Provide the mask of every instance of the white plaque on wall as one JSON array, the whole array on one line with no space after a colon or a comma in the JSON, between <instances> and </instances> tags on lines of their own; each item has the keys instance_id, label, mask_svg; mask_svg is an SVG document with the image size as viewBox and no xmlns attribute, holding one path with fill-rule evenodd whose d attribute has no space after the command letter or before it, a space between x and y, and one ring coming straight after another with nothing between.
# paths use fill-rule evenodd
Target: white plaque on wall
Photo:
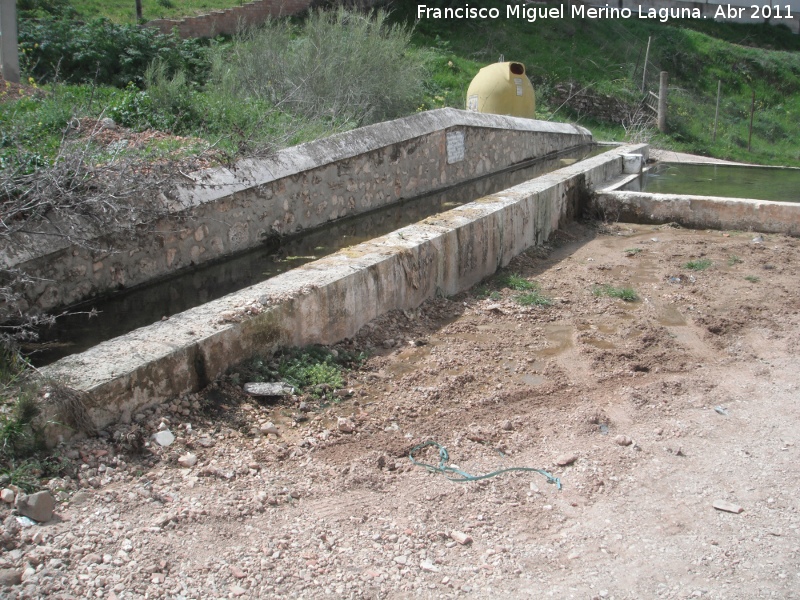
<instances>
[{"instance_id":1,"label":"white plaque on wall","mask_svg":"<svg viewBox=\"0 0 800 600\"><path fill-rule=\"evenodd\" d=\"M447 132L446 136L447 148L447 163L451 164L459 162L463 160L465 155L464 138L464 132L463 131L455 131Z\"/></svg>"}]
</instances>

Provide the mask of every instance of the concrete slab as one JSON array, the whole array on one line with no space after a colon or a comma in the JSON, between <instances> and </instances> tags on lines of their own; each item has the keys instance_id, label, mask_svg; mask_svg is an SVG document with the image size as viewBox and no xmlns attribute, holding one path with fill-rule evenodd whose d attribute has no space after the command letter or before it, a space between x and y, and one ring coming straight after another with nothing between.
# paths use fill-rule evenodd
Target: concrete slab
<instances>
[{"instance_id":1,"label":"concrete slab","mask_svg":"<svg viewBox=\"0 0 800 600\"><path fill-rule=\"evenodd\" d=\"M603 191L596 195L595 208L610 220L633 223L658 224L673 222L689 228L753 231L767 233L781 233L793 236L800 236L800 203L774 202L752 199L719 198L715 197L660 194L636 192Z\"/></svg>"}]
</instances>

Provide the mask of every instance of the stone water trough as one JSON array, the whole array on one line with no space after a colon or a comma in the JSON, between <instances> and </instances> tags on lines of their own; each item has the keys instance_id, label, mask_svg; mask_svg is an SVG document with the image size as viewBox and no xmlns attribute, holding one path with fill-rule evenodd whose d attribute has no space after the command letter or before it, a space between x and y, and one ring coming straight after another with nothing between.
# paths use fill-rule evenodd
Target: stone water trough
<instances>
[{"instance_id":1,"label":"stone water trough","mask_svg":"<svg viewBox=\"0 0 800 600\"><path fill-rule=\"evenodd\" d=\"M278 347L333 343L353 335L367 322L392 309L413 309L436 294L451 295L472 286L533 245L544 243L558 227L589 210L593 191L623 172L623 155L637 153L646 159L648 146L641 144L616 148L503 191L486 196L394 232L334 254L60 360L41 371L85 393L88 412L97 427L128 420L143 407L198 390L234 364L257 353L268 354ZM196 183L180 189L172 208L182 217L177 226L168 220L157 223L136 239L112 241L112 232L92 232L108 249L92 251L67 246L57 240L23 244L2 258L50 279L44 287L31 292L30 303L46 310L119 287L133 285L258 245L268 234L294 232L452 185L529 160L592 142L589 131L570 125L444 109L365 128L286 150L264 161L244 161L234 168L190 174Z\"/></svg>"}]
</instances>

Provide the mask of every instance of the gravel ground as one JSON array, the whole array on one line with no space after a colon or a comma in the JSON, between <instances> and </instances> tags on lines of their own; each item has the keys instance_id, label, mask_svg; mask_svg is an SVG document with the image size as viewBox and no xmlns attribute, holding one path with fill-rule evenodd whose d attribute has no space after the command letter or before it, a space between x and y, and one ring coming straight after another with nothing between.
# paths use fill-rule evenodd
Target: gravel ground
<instances>
[{"instance_id":1,"label":"gravel ground","mask_svg":"<svg viewBox=\"0 0 800 600\"><path fill-rule=\"evenodd\" d=\"M550 245L519 256L507 270L537 284L550 306L521 306L518 293L493 280L457 296L430 301L416 310L387 314L338 346L336 351L370 351L369 359L347 375L346 386L330 404L299 396L260 402L226 379L197 394L140 413L132 424L116 426L62 449L74 466L74 475L47 483L57 501L54 519L44 524L21 523L7 502L0 509L0 595L9 598L451 598L795 598L799 596L798 385L800 379L799 242L788 237L620 224L597 228L578 224L556 234ZM537 472L512 472L475 482L455 482L411 463L407 455L416 444L432 440L447 447L452 465L476 475L515 465L543 469L560 479L562 490ZM631 302L595 293L602 286L633 287L639 299ZM158 431L173 433L175 440L163 448L152 438ZM419 460L438 463L434 448L418 450ZM742 513L714 509L719 500L740 506ZM704 270L690 270L685 263L706 259L712 264Z\"/></svg>"}]
</instances>

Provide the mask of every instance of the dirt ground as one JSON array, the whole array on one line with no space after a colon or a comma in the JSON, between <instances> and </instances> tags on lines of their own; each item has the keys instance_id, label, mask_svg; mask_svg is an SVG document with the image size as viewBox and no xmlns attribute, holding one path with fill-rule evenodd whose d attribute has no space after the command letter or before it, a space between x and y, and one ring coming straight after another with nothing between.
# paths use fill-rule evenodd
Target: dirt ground
<instances>
[{"instance_id":1,"label":"dirt ground","mask_svg":"<svg viewBox=\"0 0 800 600\"><path fill-rule=\"evenodd\" d=\"M551 306L521 306L514 298L520 294L492 280L455 297L430 301L417 310L387 314L338 349L372 351L362 368L347 375L349 395L325 407L300 398L265 404L241 394L229 382L137 416L134 425L117 427L67 449L79 476L50 482L60 500L54 521L16 530L4 507L6 550L0 554L0 568L24 581L0 590L10 598L451 598L693 598L738 599L800 597L800 494L798 385L800 381L800 241L782 236L618 224L601 227L577 224L557 233L550 246L518 256L507 270L538 284ZM474 482L455 482L411 463L408 451L429 439L447 447L452 465L476 475L515 465L543 469L560 479L562 490L536 472L513 472ZM632 286L640 299L630 302L594 293L601 285ZM175 443L161 450L151 440L140 453L131 450L161 427L175 434ZM716 500L741 506L741 513L716 510ZM420 461L439 462L431 447L418 451ZM189 452L199 460L189 469L176 462ZM706 270L690 270L686 262L711 260Z\"/></svg>"}]
</instances>

